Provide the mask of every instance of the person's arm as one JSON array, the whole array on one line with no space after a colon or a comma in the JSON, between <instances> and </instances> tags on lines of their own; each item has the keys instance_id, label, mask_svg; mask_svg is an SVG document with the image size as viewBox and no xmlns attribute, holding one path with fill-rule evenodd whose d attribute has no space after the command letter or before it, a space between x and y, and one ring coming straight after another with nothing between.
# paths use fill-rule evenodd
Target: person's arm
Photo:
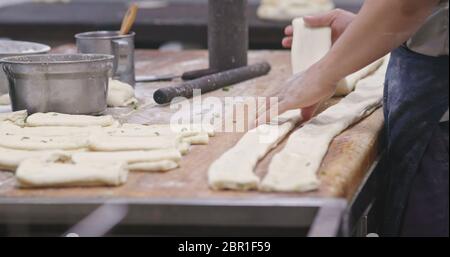
<instances>
[{"instance_id":1,"label":"person's arm","mask_svg":"<svg viewBox=\"0 0 450 257\"><path fill-rule=\"evenodd\" d=\"M385 55L405 42L417 31L439 2L439 0L366 0L361 10L355 19L333 46L330 52L317 64L318 68L324 69L331 74L334 80L339 80L352 73L364 67Z\"/></svg>"},{"instance_id":2,"label":"person's arm","mask_svg":"<svg viewBox=\"0 0 450 257\"><path fill-rule=\"evenodd\" d=\"M280 96L279 112L281 113L289 109L302 108L304 118L309 119L314 112L318 104L332 96L335 92L337 83L346 76L360 69L382 57L409 39L420 27L431 13L434 7L438 4L440 0L366 0L361 10L336 41L330 51L326 56L303 73L296 75L290 79L284 91ZM308 21L305 22L311 26L318 27L322 22ZM284 45L290 44L285 40ZM330 24L322 24L327 27Z\"/></svg>"}]
</instances>

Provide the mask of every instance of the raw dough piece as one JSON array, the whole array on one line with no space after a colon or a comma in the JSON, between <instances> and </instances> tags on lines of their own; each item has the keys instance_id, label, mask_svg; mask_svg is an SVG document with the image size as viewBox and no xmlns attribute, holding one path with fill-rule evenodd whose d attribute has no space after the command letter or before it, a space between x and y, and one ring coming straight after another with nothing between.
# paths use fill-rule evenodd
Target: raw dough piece
<instances>
[{"instance_id":1,"label":"raw dough piece","mask_svg":"<svg viewBox=\"0 0 450 257\"><path fill-rule=\"evenodd\" d=\"M291 110L279 116L279 120L285 120L286 122L280 125L265 124L247 132L239 141L236 145L225 153L211 165L208 172L209 186L213 189L218 190L222 189L245 190L257 189L259 184L259 179L254 173L254 169L259 160L261 159L283 139L295 126L301 119L300 110Z\"/></svg>"},{"instance_id":2,"label":"raw dough piece","mask_svg":"<svg viewBox=\"0 0 450 257\"><path fill-rule=\"evenodd\" d=\"M86 148L88 147L88 139L81 137L55 137L35 136L31 136L13 135L6 133L2 133L4 134L0 134L0 146L6 148L22 150L70 150Z\"/></svg>"},{"instance_id":3,"label":"raw dough piece","mask_svg":"<svg viewBox=\"0 0 450 257\"><path fill-rule=\"evenodd\" d=\"M130 128L140 130L144 130L149 131L158 132L163 135L169 133L175 133L179 134L184 137L197 135L200 133L205 132L211 137L215 136L215 131L214 127L210 124L155 124L151 125L129 124L126 123L122 125L122 128Z\"/></svg>"},{"instance_id":4,"label":"raw dough piece","mask_svg":"<svg viewBox=\"0 0 450 257\"><path fill-rule=\"evenodd\" d=\"M257 12L258 17L262 19L274 20L279 21L288 21L298 17L309 15L317 14L323 12L328 11L334 8L334 3L330 0L262 0Z\"/></svg>"},{"instance_id":5,"label":"raw dough piece","mask_svg":"<svg viewBox=\"0 0 450 257\"><path fill-rule=\"evenodd\" d=\"M26 121L26 126L36 127L43 126L54 126L77 127L100 126L102 127L113 126L116 122L111 115L101 116L75 115L62 114L58 113L51 113L36 113L28 117Z\"/></svg>"},{"instance_id":6,"label":"raw dough piece","mask_svg":"<svg viewBox=\"0 0 450 257\"><path fill-rule=\"evenodd\" d=\"M182 155L184 155L188 154L190 150L191 144L187 142L181 141L178 146L178 149Z\"/></svg>"},{"instance_id":7,"label":"raw dough piece","mask_svg":"<svg viewBox=\"0 0 450 257\"><path fill-rule=\"evenodd\" d=\"M0 105L10 105L11 103L10 99L9 94L3 94L5 95L0 95Z\"/></svg>"},{"instance_id":8,"label":"raw dough piece","mask_svg":"<svg viewBox=\"0 0 450 257\"><path fill-rule=\"evenodd\" d=\"M11 149L0 147L0 170L15 171L21 162L27 159L34 158L39 158L47 156L50 154L69 154L78 153L83 151L86 149L79 149L70 151L50 150L35 151L25 150L21 150Z\"/></svg>"},{"instance_id":9,"label":"raw dough piece","mask_svg":"<svg viewBox=\"0 0 450 257\"><path fill-rule=\"evenodd\" d=\"M186 131L178 133L170 130L169 126L163 126L159 128L147 126L143 125L133 124L133 126L123 126L116 128L108 128L103 131L110 136L121 137L144 137L167 136L173 136L188 137L195 136L200 134L200 132L192 131Z\"/></svg>"},{"instance_id":10,"label":"raw dough piece","mask_svg":"<svg viewBox=\"0 0 450 257\"><path fill-rule=\"evenodd\" d=\"M140 125L135 125L135 127L130 126L108 129L103 130L108 136L117 137L156 137L160 136L169 137L178 137L182 138L182 141L187 143L190 145L203 145L208 144L209 140L209 136L206 132L188 131L178 132L180 133L174 132L167 126L159 128Z\"/></svg>"},{"instance_id":11,"label":"raw dough piece","mask_svg":"<svg viewBox=\"0 0 450 257\"><path fill-rule=\"evenodd\" d=\"M182 141L188 143L191 145L207 145L209 142L209 137L207 133L200 133L200 134L192 136L187 137L183 137Z\"/></svg>"},{"instance_id":12,"label":"raw dough piece","mask_svg":"<svg viewBox=\"0 0 450 257\"><path fill-rule=\"evenodd\" d=\"M16 172L16 176L20 187L47 187L92 186L118 186L123 184L127 181L128 172L125 162L74 162L68 155L60 154L52 154L43 158L33 158L23 161L19 166Z\"/></svg>"},{"instance_id":13,"label":"raw dough piece","mask_svg":"<svg viewBox=\"0 0 450 257\"><path fill-rule=\"evenodd\" d=\"M383 64L384 58L382 58L370 64L364 68L352 74L351 74L339 82L336 91L335 96L343 96L347 95L352 92L355 88L358 81L368 76L378 69L379 69L382 64Z\"/></svg>"},{"instance_id":14,"label":"raw dough piece","mask_svg":"<svg viewBox=\"0 0 450 257\"><path fill-rule=\"evenodd\" d=\"M77 162L103 161L112 161L116 160L123 161L128 163L149 162L154 162L164 160L171 160L177 162L181 160L181 156L178 150L174 149L165 149L163 150L141 151L133 151L111 152L86 152L76 153L72 155L73 160Z\"/></svg>"},{"instance_id":15,"label":"raw dough piece","mask_svg":"<svg viewBox=\"0 0 450 257\"><path fill-rule=\"evenodd\" d=\"M215 131L214 127L210 124L170 124L168 125L170 130L175 132L178 133L187 133L192 132L203 133L201 132L207 133L210 137L214 137L215 135ZM157 127L162 125L150 125L150 127Z\"/></svg>"},{"instance_id":16,"label":"raw dough piece","mask_svg":"<svg viewBox=\"0 0 450 257\"><path fill-rule=\"evenodd\" d=\"M53 137L64 136L68 137L70 136L85 137L89 137L90 134L101 130L101 127L22 127L18 126L13 123L9 122L4 122L0 124L0 134L3 134L7 133L11 135L32 136L38 136Z\"/></svg>"},{"instance_id":17,"label":"raw dough piece","mask_svg":"<svg viewBox=\"0 0 450 257\"><path fill-rule=\"evenodd\" d=\"M196 132L198 133L203 132L207 133L211 137L215 136L215 131L214 127L210 124L170 124L166 125L151 125L148 127L153 127L155 128L163 126L168 126L169 129L174 132L179 133L183 133Z\"/></svg>"},{"instance_id":18,"label":"raw dough piece","mask_svg":"<svg viewBox=\"0 0 450 257\"><path fill-rule=\"evenodd\" d=\"M332 46L331 29L327 27L325 28L308 28L301 17L293 20L292 24L293 24L294 33L291 54L291 58L293 71L293 75L304 71L321 59L328 53ZM348 94L353 91L358 81L368 76L380 67L383 63L384 58L381 58L358 71L348 76L338 83L335 95L338 96L343 96Z\"/></svg>"},{"instance_id":19,"label":"raw dough piece","mask_svg":"<svg viewBox=\"0 0 450 257\"><path fill-rule=\"evenodd\" d=\"M129 170L154 171L166 171L178 167L178 163L181 159L181 155L179 151L175 149L163 149L165 150L143 151L110 152L90 152L76 153L72 155L72 159L76 162L94 162L99 161L103 162L120 161L127 162Z\"/></svg>"},{"instance_id":20,"label":"raw dough piece","mask_svg":"<svg viewBox=\"0 0 450 257\"><path fill-rule=\"evenodd\" d=\"M291 51L291 58L293 73L294 74L305 71L307 69L326 55L331 48L332 44L331 39L331 27L314 28L310 28L306 26L302 18L297 18L292 21L294 33Z\"/></svg>"},{"instance_id":21,"label":"raw dough piece","mask_svg":"<svg viewBox=\"0 0 450 257\"><path fill-rule=\"evenodd\" d=\"M167 136L145 137L117 137L109 136L102 134L92 134L89 140L89 148L94 151L104 151L108 152L121 151L131 151L150 150L173 149L178 149L181 151L180 147L185 147L184 145L182 146L180 137Z\"/></svg>"},{"instance_id":22,"label":"raw dough piece","mask_svg":"<svg viewBox=\"0 0 450 257\"><path fill-rule=\"evenodd\" d=\"M120 81L111 79L109 81L108 91L107 102L108 107L126 107L130 105L137 104L137 100L134 96L134 88L130 85Z\"/></svg>"},{"instance_id":23,"label":"raw dough piece","mask_svg":"<svg viewBox=\"0 0 450 257\"><path fill-rule=\"evenodd\" d=\"M56 152L54 151L31 151L21 150L9 149L1 147L0 148L0 170L2 170L15 171L19 164L26 159L33 158L41 158L49 155L50 154Z\"/></svg>"},{"instance_id":24,"label":"raw dough piece","mask_svg":"<svg viewBox=\"0 0 450 257\"><path fill-rule=\"evenodd\" d=\"M142 162L130 164L128 166L129 170L138 171L146 171L148 172L153 171L157 172L160 171L168 171L179 167L179 165L177 162L169 160L161 160L163 161L151 162Z\"/></svg>"},{"instance_id":25,"label":"raw dough piece","mask_svg":"<svg viewBox=\"0 0 450 257\"><path fill-rule=\"evenodd\" d=\"M337 104L329 108L320 114L290 136L284 149L273 158L269 167L268 173L261 183L260 189L264 191L280 191L284 192L289 191L302 192L317 189L320 184L317 174L323 159L327 152L329 145L333 138L339 134L347 128L372 112L382 104L383 87L387 65L387 60L381 68L372 75L363 80L359 81L355 91L351 93Z\"/></svg>"},{"instance_id":26,"label":"raw dough piece","mask_svg":"<svg viewBox=\"0 0 450 257\"><path fill-rule=\"evenodd\" d=\"M23 126L24 125L28 115L26 110L23 111L21 111L6 113L0 113L0 123L5 121L9 121L19 126Z\"/></svg>"}]
</instances>

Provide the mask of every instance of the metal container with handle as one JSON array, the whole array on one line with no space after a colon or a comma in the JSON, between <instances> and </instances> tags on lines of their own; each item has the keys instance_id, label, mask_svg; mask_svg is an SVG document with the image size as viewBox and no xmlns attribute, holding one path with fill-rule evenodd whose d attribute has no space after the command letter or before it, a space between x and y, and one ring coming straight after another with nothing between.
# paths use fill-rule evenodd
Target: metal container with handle
<instances>
[{"instance_id":1,"label":"metal container with handle","mask_svg":"<svg viewBox=\"0 0 450 257\"><path fill-rule=\"evenodd\" d=\"M29 42L20 41L6 40L0 40L0 59L7 57L27 55L36 54L43 54L48 53L51 49L49 46L41 44ZM8 82L6 76L0 67L0 95L8 93ZM1 61L0 64L1 66Z\"/></svg>"},{"instance_id":2,"label":"metal container with handle","mask_svg":"<svg viewBox=\"0 0 450 257\"><path fill-rule=\"evenodd\" d=\"M75 35L78 52L86 54L106 54L114 56L113 78L129 84L133 86L135 85L135 76L134 53L134 41L135 33L131 32L125 35L121 35L119 31L97 31L95 32L86 32Z\"/></svg>"},{"instance_id":3,"label":"metal container with handle","mask_svg":"<svg viewBox=\"0 0 450 257\"><path fill-rule=\"evenodd\" d=\"M107 106L106 102L107 98L108 80L112 70L114 57L110 55L88 54L65 54L61 55L33 55L14 57L10 57L2 59L3 65L3 69L8 78L13 111L22 110L26 110L30 113L43 112L55 112L71 114L100 114L106 110Z\"/></svg>"}]
</instances>

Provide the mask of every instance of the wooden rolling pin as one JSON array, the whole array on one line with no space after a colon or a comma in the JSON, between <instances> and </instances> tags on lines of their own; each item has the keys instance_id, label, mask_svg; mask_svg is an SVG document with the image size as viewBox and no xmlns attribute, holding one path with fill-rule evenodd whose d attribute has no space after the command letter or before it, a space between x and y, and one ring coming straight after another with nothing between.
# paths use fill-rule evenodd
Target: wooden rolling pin
<instances>
[{"instance_id":1,"label":"wooden rolling pin","mask_svg":"<svg viewBox=\"0 0 450 257\"><path fill-rule=\"evenodd\" d=\"M179 97L191 98L193 95L194 89L200 89L202 94L235 84L244 81L267 74L271 68L270 64L266 62L259 63L234 69L225 71L186 82L183 83L177 86L158 89L153 96L156 103L161 104L170 103L174 98Z\"/></svg>"}]
</instances>

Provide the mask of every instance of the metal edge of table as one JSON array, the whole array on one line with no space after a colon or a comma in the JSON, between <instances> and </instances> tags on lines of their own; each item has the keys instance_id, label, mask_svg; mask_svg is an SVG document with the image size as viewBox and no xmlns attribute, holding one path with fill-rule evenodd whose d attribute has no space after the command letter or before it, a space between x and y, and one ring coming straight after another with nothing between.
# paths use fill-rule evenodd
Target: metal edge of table
<instances>
[{"instance_id":1,"label":"metal edge of table","mask_svg":"<svg viewBox=\"0 0 450 257\"><path fill-rule=\"evenodd\" d=\"M120 222L126 225L138 225L142 224L164 226L230 226L292 228L309 227L308 236L318 237L323 236L337 236L343 213L347 203L344 199L299 198L261 199L256 200L248 199L125 199L82 199L18 198L0 198L0 225L17 224L35 225L48 224L75 224L103 206L125 206L129 215Z\"/></svg>"},{"instance_id":2,"label":"metal edge of table","mask_svg":"<svg viewBox=\"0 0 450 257\"><path fill-rule=\"evenodd\" d=\"M376 184L377 176L383 154L381 153L374 162L371 166L351 200L345 210L343 214L342 224L341 231L341 235L347 237L354 235L360 221L363 216L374 202L376 197Z\"/></svg>"}]
</instances>

